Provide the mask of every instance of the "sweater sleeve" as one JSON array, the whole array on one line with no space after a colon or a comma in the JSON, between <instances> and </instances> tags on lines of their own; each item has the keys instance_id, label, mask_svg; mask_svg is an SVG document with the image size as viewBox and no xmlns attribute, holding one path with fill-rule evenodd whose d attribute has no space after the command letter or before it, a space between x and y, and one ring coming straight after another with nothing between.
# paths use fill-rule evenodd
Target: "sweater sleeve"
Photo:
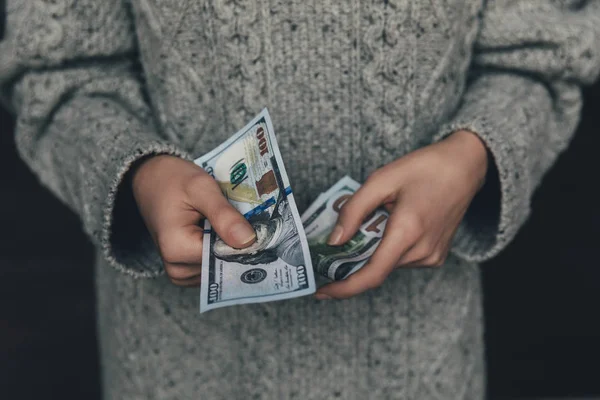
<instances>
[{"instance_id":1,"label":"sweater sleeve","mask_svg":"<svg viewBox=\"0 0 600 400\"><path fill-rule=\"evenodd\" d=\"M582 85L593 83L600 67L600 1L533 1L489 0L482 16L482 24L475 46L469 83L461 105L449 123L441 128L434 140L438 140L458 130L468 130L477 134L487 146L490 156L490 170L483 188L475 198L456 234L452 251L459 256L471 261L481 262L493 257L512 240L529 215L530 202L533 192L545 173L568 144L578 124L582 100L580 90Z\"/></svg>"},{"instance_id":2,"label":"sweater sleeve","mask_svg":"<svg viewBox=\"0 0 600 400\"><path fill-rule=\"evenodd\" d=\"M160 260L142 223L125 180L130 169L141 158L154 154L170 154L188 158L183 151L163 139L156 128L137 73L135 35L129 11L122 0L82 1L75 2L60 0L49 2L8 0L5 38L0 43L0 81L3 99L16 116L16 143L20 155L39 178L55 195L80 216L85 231L103 252L110 264L123 272L138 277L149 277L162 273Z\"/></svg>"}]
</instances>

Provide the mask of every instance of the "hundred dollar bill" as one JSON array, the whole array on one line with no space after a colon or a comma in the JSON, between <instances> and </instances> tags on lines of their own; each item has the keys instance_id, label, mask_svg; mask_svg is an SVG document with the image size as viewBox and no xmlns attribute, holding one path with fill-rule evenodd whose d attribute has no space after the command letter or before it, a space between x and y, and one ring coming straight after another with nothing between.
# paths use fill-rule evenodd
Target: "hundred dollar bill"
<instances>
[{"instance_id":1,"label":"hundred dollar bill","mask_svg":"<svg viewBox=\"0 0 600 400\"><path fill-rule=\"evenodd\" d=\"M326 242L337 220L340 208L351 195L358 190L360 184L347 176L339 181L326 192L320 195L305 212L302 217L311 253L313 267L317 273L332 280L340 280L359 270L368 260L379 245L389 214L383 209L378 209L365 220L358 231L348 242L341 246L329 246Z\"/></svg>"},{"instance_id":2,"label":"hundred dollar bill","mask_svg":"<svg viewBox=\"0 0 600 400\"><path fill-rule=\"evenodd\" d=\"M250 222L257 234L257 241L246 249L235 249L225 244L212 229L209 221L205 220L200 298L200 312L231 305L272 301L308 295L315 292L316 286L307 240L277 144L268 111L264 109L258 116L224 143L209 153L194 161L214 177L231 204Z\"/></svg>"}]
</instances>

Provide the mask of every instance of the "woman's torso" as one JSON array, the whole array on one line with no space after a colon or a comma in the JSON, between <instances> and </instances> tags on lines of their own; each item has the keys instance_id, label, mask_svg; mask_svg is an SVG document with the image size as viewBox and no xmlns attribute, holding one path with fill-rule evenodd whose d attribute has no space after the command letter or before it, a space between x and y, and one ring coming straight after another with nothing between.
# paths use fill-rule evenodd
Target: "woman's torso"
<instances>
[{"instance_id":1,"label":"woman's torso","mask_svg":"<svg viewBox=\"0 0 600 400\"><path fill-rule=\"evenodd\" d=\"M265 107L269 107L284 162L301 209L344 174L361 181L374 169L430 141L436 130L460 102L478 22L479 0L383 1L258 1L132 0L147 87L162 133L197 156L217 146ZM198 316L198 290L175 288L164 276L153 280L135 280L124 277L100 260L98 268L99 323L106 398L175 399L477 399L483 397L483 366L480 286L477 268L451 256L441 271L409 270L393 273L382 288L343 302L319 302L309 297L280 302L230 307Z\"/></svg>"}]
</instances>

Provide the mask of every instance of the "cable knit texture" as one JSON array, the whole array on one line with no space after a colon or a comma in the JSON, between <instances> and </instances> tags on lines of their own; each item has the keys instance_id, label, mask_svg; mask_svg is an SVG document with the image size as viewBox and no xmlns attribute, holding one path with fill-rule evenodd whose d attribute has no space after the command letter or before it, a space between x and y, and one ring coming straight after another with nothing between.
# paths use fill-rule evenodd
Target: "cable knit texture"
<instances>
[{"instance_id":1,"label":"cable knit texture","mask_svg":"<svg viewBox=\"0 0 600 400\"><path fill-rule=\"evenodd\" d=\"M98 312L105 399L483 399L484 379L480 285L476 262L492 257L508 244L527 217L531 195L559 153L566 147L578 121L581 104L580 86L594 81L600 67L600 2L577 0L436 0L420 1L398 0L8 0L6 35L0 43L0 81L3 97L17 115L17 142L20 153L48 188L80 215L86 231L99 248L97 272ZM393 274L381 288L343 302L318 302L310 298L222 309L198 316L198 291L173 287L164 276L160 260L138 215L127 182L127 173L137 161L152 154L201 155L227 138L265 106L271 111L282 153L301 210L345 173L361 181L375 169L415 149L441 139L460 128L479 134L493 157L489 176L458 230L452 255L441 270L403 270Z\"/></svg>"}]
</instances>

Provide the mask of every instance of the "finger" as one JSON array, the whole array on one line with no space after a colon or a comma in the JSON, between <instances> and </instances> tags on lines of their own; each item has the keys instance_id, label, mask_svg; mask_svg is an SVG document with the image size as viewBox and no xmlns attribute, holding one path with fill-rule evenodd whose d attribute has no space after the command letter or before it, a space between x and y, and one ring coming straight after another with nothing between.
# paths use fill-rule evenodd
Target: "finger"
<instances>
[{"instance_id":1,"label":"finger","mask_svg":"<svg viewBox=\"0 0 600 400\"><path fill-rule=\"evenodd\" d=\"M345 204L341 207L336 225L329 237L328 244L334 246L343 244L354 236L364 220L390 196L389 185L384 185L382 179L377 179L377 175L369 179L349 198Z\"/></svg>"},{"instance_id":2,"label":"finger","mask_svg":"<svg viewBox=\"0 0 600 400\"><path fill-rule=\"evenodd\" d=\"M442 267L446 260L448 253L448 249L443 250L434 250L429 256L407 263L398 266L398 268L433 268Z\"/></svg>"},{"instance_id":3,"label":"finger","mask_svg":"<svg viewBox=\"0 0 600 400\"><path fill-rule=\"evenodd\" d=\"M192 265L188 265L178 264L180 265L172 264L165 264L165 270L167 274L171 280L184 281L190 280L195 278L201 275L201 264Z\"/></svg>"},{"instance_id":4,"label":"finger","mask_svg":"<svg viewBox=\"0 0 600 400\"><path fill-rule=\"evenodd\" d=\"M401 267L410 266L416 263L423 262L427 259L432 255L434 251L434 247L430 246L425 240L419 240L412 248L408 249L402 257L397 261L396 267Z\"/></svg>"},{"instance_id":5,"label":"finger","mask_svg":"<svg viewBox=\"0 0 600 400\"><path fill-rule=\"evenodd\" d=\"M449 252L452 238L456 229L445 232L433 247L431 244L423 240L413 249L409 251L398 261L397 268L418 268L439 267L444 265Z\"/></svg>"},{"instance_id":6,"label":"finger","mask_svg":"<svg viewBox=\"0 0 600 400\"><path fill-rule=\"evenodd\" d=\"M191 224L183 227L179 227L160 232L156 236L157 245L161 256L164 262L168 264L200 264L202 260L203 238L204 233L202 228L194 224Z\"/></svg>"},{"instance_id":7,"label":"finger","mask_svg":"<svg viewBox=\"0 0 600 400\"><path fill-rule=\"evenodd\" d=\"M179 280L171 279L171 281L174 285L182 287L196 287L200 286L201 280L200 276L194 277L196 278L185 280Z\"/></svg>"},{"instance_id":8,"label":"finger","mask_svg":"<svg viewBox=\"0 0 600 400\"><path fill-rule=\"evenodd\" d=\"M401 219L395 218L387 226L380 244L368 263L361 269L344 280L332 283L319 289L317 298L329 297L339 299L347 298L380 286L391 272L393 271L399 259L404 253L409 248L413 245L417 237L412 231L401 225Z\"/></svg>"},{"instance_id":9,"label":"finger","mask_svg":"<svg viewBox=\"0 0 600 400\"><path fill-rule=\"evenodd\" d=\"M250 224L227 200L224 196L215 180L206 174L206 177L202 176L193 182L189 188L191 201L191 205L199 212L209 220L213 228L222 239L230 246L236 248L243 248L248 246L254 242L256 238L256 233Z\"/></svg>"}]
</instances>

